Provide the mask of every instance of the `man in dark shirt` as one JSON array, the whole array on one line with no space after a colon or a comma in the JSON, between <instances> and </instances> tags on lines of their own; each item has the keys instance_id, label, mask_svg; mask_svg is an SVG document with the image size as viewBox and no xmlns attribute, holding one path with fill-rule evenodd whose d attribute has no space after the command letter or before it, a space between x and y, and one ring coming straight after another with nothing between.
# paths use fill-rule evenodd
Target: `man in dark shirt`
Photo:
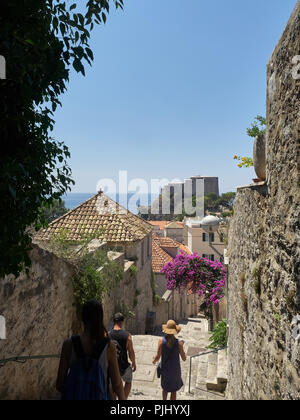
<instances>
[{"instance_id":1,"label":"man in dark shirt","mask_svg":"<svg viewBox=\"0 0 300 420\"><path fill-rule=\"evenodd\" d=\"M125 399L127 400L131 390L132 382L132 373L136 371L135 354L133 347L133 343L131 334L123 329L124 325L125 317L120 313L115 314L113 319L114 325L113 329L109 333L110 338L118 343L120 351L119 356L119 363L120 373L122 378L125 383L124 387ZM132 367L128 361L128 355L132 363Z\"/></svg>"}]
</instances>

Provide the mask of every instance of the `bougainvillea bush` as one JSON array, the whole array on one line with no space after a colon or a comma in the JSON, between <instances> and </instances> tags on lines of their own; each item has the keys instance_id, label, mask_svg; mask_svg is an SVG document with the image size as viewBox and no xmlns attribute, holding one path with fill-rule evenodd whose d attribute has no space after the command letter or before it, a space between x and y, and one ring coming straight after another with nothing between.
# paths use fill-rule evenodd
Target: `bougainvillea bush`
<instances>
[{"instance_id":1,"label":"bougainvillea bush","mask_svg":"<svg viewBox=\"0 0 300 420\"><path fill-rule=\"evenodd\" d=\"M188 290L192 293L197 294L203 297L208 306L210 303L217 304L224 296L227 277L226 267L220 261L212 261L201 257L197 254L188 255L183 252L181 252L170 262L165 265L161 271L165 276L167 280L167 289L172 290L177 289L181 291Z\"/></svg>"}]
</instances>

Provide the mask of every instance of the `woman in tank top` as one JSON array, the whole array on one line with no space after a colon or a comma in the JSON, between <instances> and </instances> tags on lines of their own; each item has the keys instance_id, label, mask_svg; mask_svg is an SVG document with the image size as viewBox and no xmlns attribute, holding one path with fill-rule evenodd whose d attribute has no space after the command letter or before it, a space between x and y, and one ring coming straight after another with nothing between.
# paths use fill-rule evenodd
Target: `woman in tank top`
<instances>
[{"instance_id":1,"label":"woman in tank top","mask_svg":"<svg viewBox=\"0 0 300 420\"><path fill-rule=\"evenodd\" d=\"M163 325L162 329L165 334L165 337L160 339L158 345L158 349L156 357L153 360L153 364L157 363L162 357L161 374L161 384L163 391L163 400L167 400L168 393L171 393L170 400L176 400L176 393L182 388L183 384L181 375L180 356L184 362L186 359L186 355L183 346L183 342L175 338L175 335L179 333L182 327L176 325L175 321L169 320L167 324Z\"/></svg>"},{"instance_id":2,"label":"woman in tank top","mask_svg":"<svg viewBox=\"0 0 300 420\"><path fill-rule=\"evenodd\" d=\"M84 326L84 330L80 337L81 346L85 355L92 357L95 353L96 346L100 346L102 341L105 346L101 354L99 361L102 370L105 374L105 381L109 377L120 401L125 399L123 386L118 365L116 347L109 341L107 332L103 324L103 308L100 302L94 300L90 300L83 306L82 315L82 319ZM56 385L58 391L62 392L70 368L75 363L77 358L72 339L71 337L63 343Z\"/></svg>"}]
</instances>

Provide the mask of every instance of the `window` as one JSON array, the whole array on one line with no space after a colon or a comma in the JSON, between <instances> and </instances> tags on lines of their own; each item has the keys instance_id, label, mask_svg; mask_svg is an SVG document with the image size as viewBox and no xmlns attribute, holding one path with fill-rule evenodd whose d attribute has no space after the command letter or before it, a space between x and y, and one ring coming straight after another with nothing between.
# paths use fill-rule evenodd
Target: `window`
<instances>
[{"instance_id":1,"label":"window","mask_svg":"<svg viewBox=\"0 0 300 420\"><path fill-rule=\"evenodd\" d=\"M215 259L215 257L213 253L212 256L211 254L209 259L212 261L216 260Z\"/></svg>"},{"instance_id":2,"label":"window","mask_svg":"<svg viewBox=\"0 0 300 420\"><path fill-rule=\"evenodd\" d=\"M209 240L210 242L214 242L214 233L209 233Z\"/></svg>"},{"instance_id":3,"label":"window","mask_svg":"<svg viewBox=\"0 0 300 420\"><path fill-rule=\"evenodd\" d=\"M202 235L202 241L205 242L206 242L206 233L203 232Z\"/></svg>"}]
</instances>

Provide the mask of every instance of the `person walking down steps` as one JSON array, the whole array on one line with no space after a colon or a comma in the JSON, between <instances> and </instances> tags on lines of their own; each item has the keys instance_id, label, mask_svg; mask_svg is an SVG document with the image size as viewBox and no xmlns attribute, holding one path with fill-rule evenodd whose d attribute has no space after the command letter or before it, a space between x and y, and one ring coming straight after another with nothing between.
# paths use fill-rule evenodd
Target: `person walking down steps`
<instances>
[{"instance_id":1,"label":"person walking down steps","mask_svg":"<svg viewBox=\"0 0 300 420\"><path fill-rule=\"evenodd\" d=\"M158 345L158 349L156 357L152 360L155 365L162 357L161 366L161 383L163 399L167 401L168 393L171 393L170 400L176 400L176 393L182 388L183 384L181 375L180 356L183 361L186 361L186 355L183 346L184 342L177 339L174 337L181 331L181 327L177 325L175 321L171 320L162 326L162 330L165 334L165 337L160 339Z\"/></svg>"},{"instance_id":2,"label":"person walking down steps","mask_svg":"<svg viewBox=\"0 0 300 420\"><path fill-rule=\"evenodd\" d=\"M125 317L120 313L116 313L113 319L114 325L113 329L109 332L109 336L114 344L115 343L117 347L119 368L122 379L125 383L124 387L125 399L127 400L131 390L133 377L133 374L136 370L135 354L133 346L133 342L132 337L130 333L124 330ZM131 366L128 360L128 355L132 363ZM115 392L113 392L115 400Z\"/></svg>"},{"instance_id":3,"label":"person walking down steps","mask_svg":"<svg viewBox=\"0 0 300 420\"><path fill-rule=\"evenodd\" d=\"M79 336L73 336L64 342L62 348L56 386L58 391L62 394L62 400L107 400L112 398L109 392L109 383L110 381L120 401L125 399L123 386L119 370L118 364L116 347L111 341L103 324L103 308L100 302L96 300L91 300L84 304L82 311L82 319L84 326L84 332Z\"/></svg>"}]
</instances>

